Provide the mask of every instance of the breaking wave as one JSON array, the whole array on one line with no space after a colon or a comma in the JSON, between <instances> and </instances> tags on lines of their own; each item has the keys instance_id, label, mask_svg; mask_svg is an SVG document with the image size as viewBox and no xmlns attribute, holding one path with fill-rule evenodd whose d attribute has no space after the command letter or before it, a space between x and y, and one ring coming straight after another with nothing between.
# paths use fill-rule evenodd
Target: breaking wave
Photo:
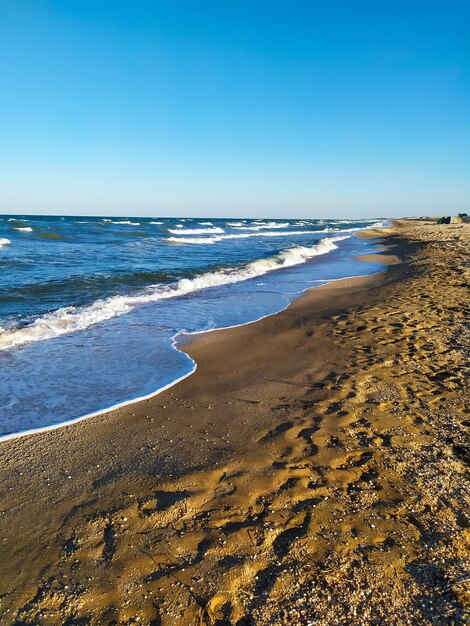
<instances>
[{"instance_id":1,"label":"breaking wave","mask_svg":"<svg viewBox=\"0 0 470 626\"><path fill-rule=\"evenodd\" d=\"M285 237L293 235L301 235L312 234L312 231L301 231L275 232L264 231L262 232L254 232L234 234L215 235L210 237L194 237L190 238L180 237L168 237L167 242L186 244L213 244L223 240L234 239L242 239L252 237L278 237L280 236ZM183 231L177 231L179 235Z\"/></svg>"},{"instance_id":2,"label":"breaking wave","mask_svg":"<svg viewBox=\"0 0 470 626\"><path fill-rule=\"evenodd\" d=\"M66 307L40 317L27 326L6 330L0 334L0 351L32 342L40 341L83 330L91 326L129 312L135 307L143 304L181 296L203 289L236 283L254 278L276 270L301 264L316 256L328 253L337 248L336 242L348 238L348 236L324 238L312 247L298 246L286 249L274 256L257 260L243 265L205 273L191 278L183 278L174 283L152 285L139 294L132 296L115 296L95 301L92 305L84 307Z\"/></svg>"},{"instance_id":3,"label":"breaking wave","mask_svg":"<svg viewBox=\"0 0 470 626\"><path fill-rule=\"evenodd\" d=\"M256 226L240 225L234 225L233 228L246 230L253 231L257 231L265 229L278 229L290 227L290 223L286 222L282 223L276 222L260 222Z\"/></svg>"},{"instance_id":4,"label":"breaking wave","mask_svg":"<svg viewBox=\"0 0 470 626\"><path fill-rule=\"evenodd\" d=\"M9 239L5 238L0 238L0 248L9 244L11 244L11 241Z\"/></svg>"},{"instance_id":5,"label":"breaking wave","mask_svg":"<svg viewBox=\"0 0 470 626\"><path fill-rule=\"evenodd\" d=\"M178 234L188 235L197 234L223 233L226 232L222 228L218 227L209 227L211 228L206 228L184 229L180 228L176 229L168 229L168 232Z\"/></svg>"}]
</instances>

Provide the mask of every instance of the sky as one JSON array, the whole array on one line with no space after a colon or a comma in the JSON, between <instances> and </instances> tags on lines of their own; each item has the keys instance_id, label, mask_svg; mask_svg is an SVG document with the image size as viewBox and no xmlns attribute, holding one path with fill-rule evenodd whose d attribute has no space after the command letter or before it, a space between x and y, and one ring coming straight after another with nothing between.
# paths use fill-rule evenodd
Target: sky
<instances>
[{"instance_id":1,"label":"sky","mask_svg":"<svg viewBox=\"0 0 470 626\"><path fill-rule=\"evenodd\" d=\"M43 0L0 0L0 209L1 213L242 217L356 217L454 213L470 210L470 4L469 0Z\"/></svg>"}]
</instances>

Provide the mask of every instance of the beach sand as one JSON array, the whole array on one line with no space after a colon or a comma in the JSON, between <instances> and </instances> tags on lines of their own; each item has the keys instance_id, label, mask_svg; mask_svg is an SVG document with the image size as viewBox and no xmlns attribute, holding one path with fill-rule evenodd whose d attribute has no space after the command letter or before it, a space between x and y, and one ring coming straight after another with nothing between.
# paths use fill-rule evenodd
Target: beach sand
<instances>
[{"instance_id":1,"label":"beach sand","mask_svg":"<svg viewBox=\"0 0 470 626\"><path fill-rule=\"evenodd\" d=\"M470 226L399 222L390 230L368 233L383 240L382 258L390 268L372 276L339 281L311 290L284 311L253 324L203 335L183 347L199 364L195 374L155 397L57 430L0 443L1 542L0 553L0 620L2 624L80 625L84 624L213 625L463 624L469 616L469 550L468 415L465 411L466 378L468 374L468 250Z\"/></svg>"}]
</instances>

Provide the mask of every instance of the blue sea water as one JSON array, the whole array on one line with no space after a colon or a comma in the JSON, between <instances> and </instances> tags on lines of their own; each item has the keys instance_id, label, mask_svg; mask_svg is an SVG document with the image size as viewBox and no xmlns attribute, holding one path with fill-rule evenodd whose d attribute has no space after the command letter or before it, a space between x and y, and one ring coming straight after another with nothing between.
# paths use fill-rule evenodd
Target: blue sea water
<instances>
[{"instance_id":1,"label":"blue sea water","mask_svg":"<svg viewBox=\"0 0 470 626\"><path fill-rule=\"evenodd\" d=\"M374 241L360 238L356 234L381 220L274 220L64 217L36 216L0 216L0 437L60 424L123 402L148 395L190 373L196 366L189 357L176 349L173 341L180 332L190 333L247 323L281 310L308 288L334 279L377 272L382 265L357 261L356 256L374 251Z\"/></svg>"}]
</instances>

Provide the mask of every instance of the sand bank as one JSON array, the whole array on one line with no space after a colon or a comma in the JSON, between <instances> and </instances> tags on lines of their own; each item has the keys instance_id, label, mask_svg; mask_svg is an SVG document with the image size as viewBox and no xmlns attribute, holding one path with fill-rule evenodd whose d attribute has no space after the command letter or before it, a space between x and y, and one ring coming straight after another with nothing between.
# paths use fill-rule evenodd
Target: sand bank
<instances>
[{"instance_id":1,"label":"sand bank","mask_svg":"<svg viewBox=\"0 0 470 626\"><path fill-rule=\"evenodd\" d=\"M4 624L209 624L246 626L250 624L463 624L468 580L468 492L464 402L468 339L464 326L469 310L465 276L469 234L467 225L430 225L401 222L392 231L372 233L383 238L383 256L391 269L370 277L341 281L312 290L283 312L248 326L210 333L184 347L199 365L194 375L158 396L86 421L0 445L0 496L2 511L2 535L0 567L0 616Z\"/></svg>"}]
</instances>

